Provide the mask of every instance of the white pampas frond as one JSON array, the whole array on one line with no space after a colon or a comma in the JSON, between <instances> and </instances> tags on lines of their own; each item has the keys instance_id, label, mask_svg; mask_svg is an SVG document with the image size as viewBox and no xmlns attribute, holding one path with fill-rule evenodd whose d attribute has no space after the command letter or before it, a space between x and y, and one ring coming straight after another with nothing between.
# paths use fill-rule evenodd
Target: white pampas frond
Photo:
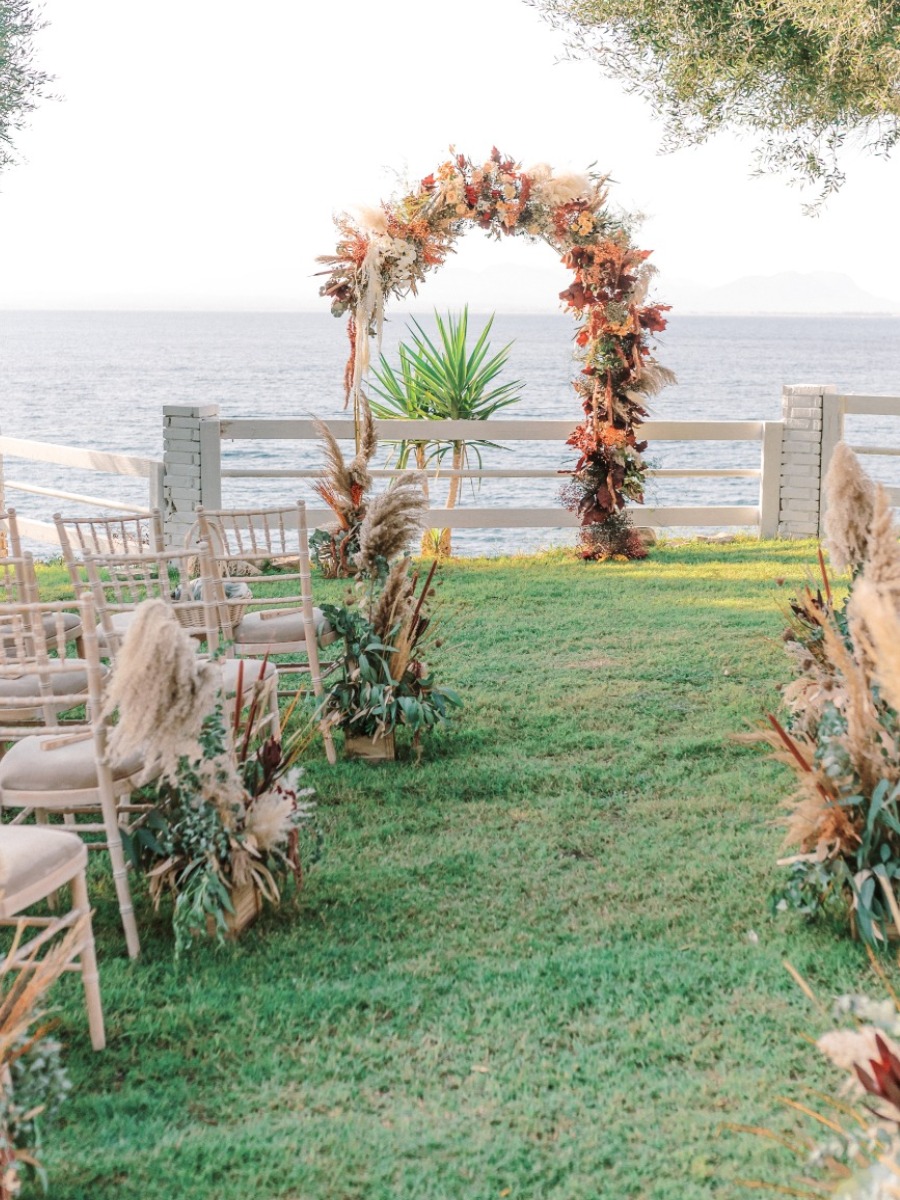
<instances>
[{"instance_id":1,"label":"white pampas frond","mask_svg":"<svg viewBox=\"0 0 900 1200\"><path fill-rule=\"evenodd\" d=\"M880 485L876 485L872 519L868 532L864 578L879 587L890 589L900 601L900 545L897 526L894 520L890 498L886 490Z\"/></svg>"},{"instance_id":2,"label":"white pampas frond","mask_svg":"<svg viewBox=\"0 0 900 1200\"><path fill-rule=\"evenodd\" d=\"M673 371L652 359L646 359L640 375L625 394L630 398L640 401L648 397L656 395L666 387L677 383L677 377Z\"/></svg>"},{"instance_id":3,"label":"white pampas frond","mask_svg":"<svg viewBox=\"0 0 900 1200\"><path fill-rule=\"evenodd\" d=\"M143 757L146 777L161 775L175 777L181 756L198 757L198 738L204 718L212 712L218 700L222 674L217 664L199 659L192 639L176 618L169 605L161 599L149 599L138 605L122 645L106 693L104 715L109 716L118 708L119 721L109 736L108 751L112 759L123 760L136 755Z\"/></svg>"},{"instance_id":4,"label":"white pampas frond","mask_svg":"<svg viewBox=\"0 0 900 1200\"><path fill-rule=\"evenodd\" d=\"M865 631L864 644L872 663L872 673L884 697L894 710L900 713L900 626L895 597L889 592L863 577L855 586L849 606L852 626L862 625Z\"/></svg>"},{"instance_id":5,"label":"white pampas frond","mask_svg":"<svg viewBox=\"0 0 900 1200\"><path fill-rule=\"evenodd\" d=\"M373 417L367 397L361 392L359 400L359 408L361 419L359 434L359 452L351 461L346 470L353 484L361 488L366 493L372 485L372 477L367 466L379 446Z\"/></svg>"},{"instance_id":6,"label":"white pampas frond","mask_svg":"<svg viewBox=\"0 0 900 1200\"><path fill-rule=\"evenodd\" d=\"M361 573L376 573L378 559L390 561L407 549L414 538L421 533L428 513L428 503L424 489L425 477L423 472L410 472L395 480L390 488L372 500L360 528L360 550L354 559Z\"/></svg>"},{"instance_id":7,"label":"white pampas frond","mask_svg":"<svg viewBox=\"0 0 900 1200\"><path fill-rule=\"evenodd\" d=\"M857 457L846 443L840 441L835 448L824 482L826 505L823 541L835 571L842 572L846 570L857 571L866 558L870 525L872 521L875 496L875 486L863 470Z\"/></svg>"},{"instance_id":8,"label":"white pampas frond","mask_svg":"<svg viewBox=\"0 0 900 1200\"><path fill-rule=\"evenodd\" d=\"M295 823L293 818L294 802L292 797L274 792L269 792L256 798L247 811L244 831L253 838L259 851L265 854L274 849L284 846Z\"/></svg>"}]
</instances>

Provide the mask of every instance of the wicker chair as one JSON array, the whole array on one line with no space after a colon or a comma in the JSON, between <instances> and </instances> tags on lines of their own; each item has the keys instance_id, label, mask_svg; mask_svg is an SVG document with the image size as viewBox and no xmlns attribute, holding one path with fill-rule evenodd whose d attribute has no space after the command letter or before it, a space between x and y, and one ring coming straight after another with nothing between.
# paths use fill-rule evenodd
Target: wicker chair
<instances>
[{"instance_id":1,"label":"wicker chair","mask_svg":"<svg viewBox=\"0 0 900 1200\"><path fill-rule=\"evenodd\" d=\"M0 825L0 925L17 927L17 934L3 964L6 970L34 970L41 952L53 939L74 927L78 930L68 969L81 971L92 1046L97 1052L105 1047L105 1032L97 964L86 880L87 846L74 832L19 825ZM23 915L26 909L51 896L66 883L71 887L72 905L67 911L44 917ZM40 931L27 941L20 940L26 926L35 926Z\"/></svg>"},{"instance_id":2,"label":"wicker chair","mask_svg":"<svg viewBox=\"0 0 900 1200\"><path fill-rule=\"evenodd\" d=\"M83 595L76 605L84 629L85 661L52 657L52 643L63 636L62 619L67 607L63 603L0 605L0 625L7 629L7 656L0 661L0 677L14 678L24 670L38 678L41 718L33 730L13 721L0 726L0 742L13 742L0 761L0 804L3 810L19 810L11 825L20 825L33 814L38 824L48 824L52 813L61 816L74 833L103 837L88 844L90 849L108 849L129 956L139 955L139 938L132 906L120 830L120 819L134 811L127 802L143 764L135 760L113 764L106 760L107 719L103 716L102 690L103 674L96 638L94 605L89 595ZM85 715L77 726L60 724L59 711L86 702ZM35 710L34 695L4 698L3 708ZM58 680L69 674L72 691L61 692ZM45 631L48 620L56 623L56 633L48 638ZM75 822L76 815L97 815L99 819Z\"/></svg>"},{"instance_id":3,"label":"wicker chair","mask_svg":"<svg viewBox=\"0 0 900 1200\"><path fill-rule=\"evenodd\" d=\"M309 674L316 699L323 693L319 648L337 640L321 611L313 607L305 501L288 506L252 509L214 510L198 509L196 522L187 539L189 546L195 541L207 545L214 568L215 597L220 632L230 652L239 658L265 658L292 655L292 661L275 660L280 675ZM242 575L248 583L253 598L229 596L229 580ZM335 764L336 758L330 726L325 720L320 725L329 763ZM262 565L279 566L277 573L262 574Z\"/></svg>"}]
</instances>

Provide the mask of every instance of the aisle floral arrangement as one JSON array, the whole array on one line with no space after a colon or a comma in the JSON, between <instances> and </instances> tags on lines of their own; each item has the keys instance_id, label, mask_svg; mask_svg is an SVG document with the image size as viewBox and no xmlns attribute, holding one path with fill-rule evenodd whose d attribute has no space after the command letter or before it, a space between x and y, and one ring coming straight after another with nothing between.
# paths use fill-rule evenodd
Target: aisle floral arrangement
<instances>
[{"instance_id":1,"label":"aisle floral arrangement","mask_svg":"<svg viewBox=\"0 0 900 1200\"><path fill-rule=\"evenodd\" d=\"M816 1123L809 1132L799 1129L786 1134L760 1127L730 1126L739 1132L761 1135L789 1149L799 1161L801 1174L793 1186L753 1180L739 1182L759 1193L811 1197L839 1197L843 1200L895 1200L900 1194L900 1011L898 999L883 971L875 964L881 981L891 998L880 1002L860 994L841 995L834 1003L830 1015L835 1027L818 1038L814 1045L844 1074L841 1083L829 1091L805 1085L800 1099L784 1099L788 1106ZM806 981L788 964L799 985L822 1013L827 1012Z\"/></svg>"},{"instance_id":2,"label":"aisle floral arrangement","mask_svg":"<svg viewBox=\"0 0 900 1200\"><path fill-rule=\"evenodd\" d=\"M308 826L314 812L311 789L303 788L297 758L310 740L306 725L280 739L265 733L259 703L260 664L241 663L232 722L225 722L219 663L198 658L189 635L164 601L151 599L139 605L122 646L106 702L120 716L110 738L109 753L116 758L142 755L149 785L144 791L152 809L128 840L132 860L146 872L155 906L168 894L174 898L173 924L178 954L199 934L224 939L258 913L263 899L277 905L286 879L302 884L301 831ZM295 705L282 718L287 728Z\"/></svg>"},{"instance_id":3,"label":"aisle floral arrangement","mask_svg":"<svg viewBox=\"0 0 900 1200\"><path fill-rule=\"evenodd\" d=\"M581 370L574 383L585 417L567 441L580 454L564 500L585 527L603 523L622 511L627 500L643 502L645 469L638 429L647 415L646 401L675 378L651 356L650 338L665 328L668 306L647 300L653 270L647 262L650 252L632 245L631 223L607 208L607 177L595 174L555 174L545 163L526 169L495 149L483 164L456 152L406 194L359 213L356 219L344 213L335 218L339 233L336 253L319 258L329 269L320 293L330 299L334 316L347 316L350 353L345 374L346 396L352 396L358 424L363 382L370 365L370 337L380 343L386 299L415 293L428 272L444 262L461 234L474 225L496 238L513 234L549 243L573 275L573 283L559 297L578 322L574 341ZM584 557L595 557L592 537L580 540Z\"/></svg>"},{"instance_id":4,"label":"aisle floral arrangement","mask_svg":"<svg viewBox=\"0 0 900 1200\"><path fill-rule=\"evenodd\" d=\"M330 529L315 529L310 538L311 557L326 578L346 578L356 573L355 558L360 549L359 532L366 514L372 480L369 465L378 445L372 413L367 403L363 402L360 408L357 454L348 462L325 422L315 418L314 424L324 444L326 461L323 477L312 484L313 488L334 514L334 523Z\"/></svg>"},{"instance_id":5,"label":"aisle floral arrangement","mask_svg":"<svg viewBox=\"0 0 900 1200\"><path fill-rule=\"evenodd\" d=\"M53 1027L46 1004L46 993L76 956L85 932L85 918L81 917L42 958L36 949L29 957L27 970L15 971L9 967L13 951L0 962L0 1200L14 1200L21 1192L24 1175L35 1174L47 1191L47 1179L40 1162L44 1121L55 1113L67 1097L71 1086L62 1061L60 1043L50 1036ZM14 947L19 944L21 929L16 937Z\"/></svg>"},{"instance_id":6,"label":"aisle floral arrangement","mask_svg":"<svg viewBox=\"0 0 900 1200\"><path fill-rule=\"evenodd\" d=\"M792 602L786 642L797 676L783 694L789 717L784 722L770 715L768 731L760 736L796 774L797 791L787 803L786 842L798 851L785 861L792 873L777 899L780 906L794 906L810 914L831 901L847 900L853 925L868 945L882 945L900 929L900 905L897 898L900 864L900 544L887 493L867 479L849 447L839 445L826 478L828 514L825 543L834 567L851 571L851 590L839 603L821 555L822 586L807 589Z\"/></svg>"},{"instance_id":7,"label":"aisle floral arrangement","mask_svg":"<svg viewBox=\"0 0 900 1200\"><path fill-rule=\"evenodd\" d=\"M323 614L343 644L320 704L320 713L344 732L348 750L366 757L394 758L394 732L401 727L409 730L418 749L422 733L448 720L452 709L462 704L455 692L439 686L423 660L426 644L437 645L434 622L428 613L437 561L433 562L421 587L418 572L412 570L408 553L411 543L421 534L429 513L424 474L413 470L399 477L382 493L370 496L371 477L365 468L378 443L366 397L362 397L362 448L349 465L325 426L320 429L326 444L326 471L317 489L339 518L336 529L321 532L316 542L317 560L327 575L353 572L355 581L342 604L322 604Z\"/></svg>"}]
</instances>

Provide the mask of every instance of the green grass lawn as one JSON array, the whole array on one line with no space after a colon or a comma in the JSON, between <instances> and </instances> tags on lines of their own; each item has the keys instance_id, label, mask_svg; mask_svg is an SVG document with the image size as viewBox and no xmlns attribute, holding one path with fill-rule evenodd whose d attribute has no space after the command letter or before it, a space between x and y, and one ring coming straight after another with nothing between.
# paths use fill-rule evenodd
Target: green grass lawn
<instances>
[{"instance_id":1,"label":"green grass lawn","mask_svg":"<svg viewBox=\"0 0 900 1200\"><path fill-rule=\"evenodd\" d=\"M327 766L319 745L309 754L308 778L317 788L325 849L304 890L226 949L203 945L175 967L167 915L154 913L137 887L144 957L127 961L106 862L91 868L109 1049L91 1054L76 977L56 986L74 1091L44 1147L53 1200L275 1200L678 1200L745 1195L740 1178L794 1183L799 1169L771 1141L722 1129L728 1122L808 1130L778 1099L839 1081L803 1039L825 1027L782 965L788 958L822 996L873 986L865 954L834 925L768 916L781 834L772 824L791 779L757 750L731 740L774 706L788 667L779 645L780 605L813 568L814 545L741 541L729 546L663 546L642 563L584 564L565 554L450 564L439 592L446 644L439 652L441 677L467 704L455 726L428 741L421 764ZM335 599L342 585L318 586Z\"/></svg>"}]
</instances>

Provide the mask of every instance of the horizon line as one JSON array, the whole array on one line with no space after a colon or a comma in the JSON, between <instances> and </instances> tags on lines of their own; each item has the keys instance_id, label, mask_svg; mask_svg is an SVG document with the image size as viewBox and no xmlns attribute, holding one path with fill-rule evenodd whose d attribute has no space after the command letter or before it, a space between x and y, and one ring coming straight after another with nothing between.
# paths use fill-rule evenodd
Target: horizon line
<instances>
[{"instance_id":1,"label":"horizon line","mask_svg":"<svg viewBox=\"0 0 900 1200\"><path fill-rule=\"evenodd\" d=\"M327 309L309 307L287 308L236 307L232 308L194 306L188 307L141 306L137 307L6 306L0 305L0 314L20 313L25 314L55 313L76 314L132 314L261 315L308 315L331 316ZM900 310L870 309L866 310L754 309L727 310L681 309L671 305L670 316L733 317L843 317L871 318L900 316ZM531 308L473 307L469 304L468 311L475 315L499 314L513 316L557 316L574 320L573 314L544 308ZM435 309L464 307L459 305L435 305L427 308L416 305L410 308L398 304L394 312L426 313Z\"/></svg>"}]
</instances>

